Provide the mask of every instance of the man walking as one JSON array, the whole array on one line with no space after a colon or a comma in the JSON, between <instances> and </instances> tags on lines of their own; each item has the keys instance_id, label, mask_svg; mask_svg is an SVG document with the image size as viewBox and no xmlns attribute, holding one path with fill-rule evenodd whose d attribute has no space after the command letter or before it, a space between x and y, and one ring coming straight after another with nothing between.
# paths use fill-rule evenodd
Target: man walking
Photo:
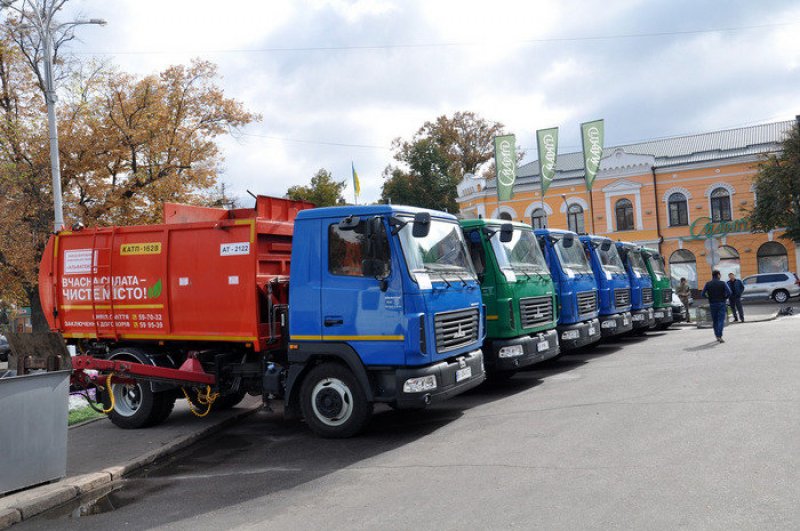
<instances>
[{"instance_id":1,"label":"man walking","mask_svg":"<svg viewBox=\"0 0 800 531\"><path fill-rule=\"evenodd\" d=\"M715 269L712 273L712 280L706 283L700 295L709 299L709 307L712 319L715 336L718 342L723 343L723 330L726 318L727 307L726 303L732 294L727 283L721 280L721 272Z\"/></svg>"},{"instance_id":2,"label":"man walking","mask_svg":"<svg viewBox=\"0 0 800 531\"><path fill-rule=\"evenodd\" d=\"M686 311L687 318L687 322L691 322L691 317L689 311L689 304L690 288L688 284L686 277L680 279L680 282L676 289L676 293L684 307Z\"/></svg>"},{"instance_id":3,"label":"man walking","mask_svg":"<svg viewBox=\"0 0 800 531\"><path fill-rule=\"evenodd\" d=\"M729 279L727 283L731 293L729 300L729 304L732 310L735 322L744 321L743 310L741 299L742 294L744 291L744 286L741 280L737 279L733 273L729 273Z\"/></svg>"}]
</instances>

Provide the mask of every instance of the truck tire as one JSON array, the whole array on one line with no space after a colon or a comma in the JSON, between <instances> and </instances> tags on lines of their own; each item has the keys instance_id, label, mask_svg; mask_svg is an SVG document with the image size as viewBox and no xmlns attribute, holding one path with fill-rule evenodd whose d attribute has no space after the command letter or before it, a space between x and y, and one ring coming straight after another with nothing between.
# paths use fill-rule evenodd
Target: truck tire
<instances>
[{"instance_id":1,"label":"truck tire","mask_svg":"<svg viewBox=\"0 0 800 531\"><path fill-rule=\"evenodd\" d=\"M329 362L314 366L304 378L300 392L300 405L304 417L311 430L318 435L325 438L346 438L356 435L364 428L372 415L373 404L367 401L366 394L351 371L341 364Z\"/></svg>"},{"instance_id":2,"label":"truck tire","mask_svg":"<svg viewBox=\"0 0 800 531\"><path fill-rule=\"evenodd\" d=\"M788 301L789 297L789 293L786 290L780 289L772 292L772 297L775 302L782 304Z\"/></svg>"},{"instance_id":3,"label":"truck tire","mask_svg":"<svg viewBox=\"0 0 800 531\"><path fill-rule=\"evenodd\" d=\"M134 384L115 384L112 378L111 392L114 393L115 407L108 415L112 423L123 429L138 429L156 425L162 422L171 414L175 401L175 391L153 392L148 382L138 382ZM123 359L135 362L143 363L150 358L143 350L134 348L121 348L112 352L110 359ZM104 408L108 408L111 404L108 393L103 393Z\"/></svg>"},{"instance_id":4,"label":"truck tire","mask_svg":"<svg viewBox=\"0 0 800 531\"><path fill-rule=\"evenodd\" d=\"M237 405L243 400L247 393L242 390L240 390L235 393L231 394L221 397L215 401L213 405L213 409L221 410L225 410L233 408Z\"/></svg>"}]
</instances>

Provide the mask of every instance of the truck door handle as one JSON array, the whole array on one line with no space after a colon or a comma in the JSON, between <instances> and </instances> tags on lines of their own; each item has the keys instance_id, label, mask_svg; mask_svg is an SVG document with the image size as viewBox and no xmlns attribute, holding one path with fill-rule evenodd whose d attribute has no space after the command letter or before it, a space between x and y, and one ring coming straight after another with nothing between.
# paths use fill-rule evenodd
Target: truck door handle
<instances>
[{"instance_id":1,"label":"truck door handle","mask_svg":"<svg viewBox=\"0 0 800 531\"><path fill-rule=\"evenodd\" d=\"M326 317L324 321L324 326L329 327L337 325L342 325L343 323L343 318Z\"/></svg>"}]
</instances>

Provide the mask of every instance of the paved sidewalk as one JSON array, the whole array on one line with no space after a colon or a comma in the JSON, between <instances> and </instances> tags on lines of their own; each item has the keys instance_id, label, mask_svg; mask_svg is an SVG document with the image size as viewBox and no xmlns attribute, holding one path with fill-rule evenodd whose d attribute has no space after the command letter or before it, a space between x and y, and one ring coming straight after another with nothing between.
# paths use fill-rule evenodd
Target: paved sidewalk
<instances>
[{"instance_id":1,"label":"paved sidewalk","mask_svg":"<svg viewBox=\"0 0 800 531\"><path fill-rule=\"evenodd\" d=\"M121 430L105 418L69 428L68 435L67 477L57 482L21 491L0 498L0 529L4 529L16 523L63 504L99 488L159 459L176 452L258 410L261 404L261 398L248 396L237 407L230 410L213 413L203 418L197 418L190 411L185 401L180 400L176 403L175 410L164 423L156 427L139 430Z\"/></svg>"}]
</instances>

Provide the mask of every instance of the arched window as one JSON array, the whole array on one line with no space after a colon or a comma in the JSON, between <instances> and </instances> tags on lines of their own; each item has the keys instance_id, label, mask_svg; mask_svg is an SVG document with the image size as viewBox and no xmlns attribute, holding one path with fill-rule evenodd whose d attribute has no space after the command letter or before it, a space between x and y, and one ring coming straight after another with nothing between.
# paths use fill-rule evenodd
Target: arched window
<instances>
[{"instance_id":1,"label":"arched window","mask_svg":"<svg viewBox=\"0 0 800 531\"><path fill-rule=\"evenodd\" d=\"M498 216L499 219L508 221L512 221L512 216L507 212L501 212Z\"/></svg>"},{"instance_id":2,"label":"arched window","mask_svg":"<svg viewBox=\"0 0 800 531\"><path fill-rule=\"evenodd\" d=\"M722 279L727 281L728 274L733 273L738 278L740 278L741 271L740 266L740 259L738 251L733 247L725 245L721 245L717 251L717 257L718 261L715 267L722 273Z\"/></svg>"},{"instance_id":3,"label":"arched window","mask_svg":"<svg viewBox=\"0 0 800 531\"><path fill-rule=\"evenodd\" d=\"M634 230L634 215L632 202L628 199L623 198L617 201L615 207L617 226L617 231Z\"/></svg>"},{"instance_id":4,"label":"arched window","mask_svg":"<svg viewBox=\"0 0 800 531\"><path fill-rule=\"evenodd\" d=\"M567 213L569 230L580 234L585 232L584 215L584 211L580 204L574 203L569 206Z\"/></svg>"},{"instance_id":5,"label":"arched window","mask_svg":"<svg viewBox=\"0 0 800 531\"><path fill-rule=\"evenodd\" d=\"M668 201L669 222L669 226L675 226L688 225L688 209L687 198L683 193L675 192L670 195Z\"/></svg>"},{"instance_id":6,"label":"arched window","mask_svg":"<svg viewBox=\"0 0 800 531\"><path fill-rule=\"evenodd\" d=\"M669 269L671 280L673 287L677 287L681 278L686 278L689 286L695 289L698 288L696 259L694 254L690 251L685 249L679 249L672 253L669 260Z\"/></svg>"},{"instance_id":7,"label":"arched window","mask_svg":"<svg viewBox=\"0 0 800 531\"><path fill-rule=\"evenodd\" d=\"M787 252L785 248L780 242L767 242L760 246L757 252L758 269L758 273L766 273L785 272L789 270Z\"/></svg>"},{"instance_id":8,"label":"arched window","mask_svg":"<svg viewBox=\"0 0 800 531\"><path fill-rule=\"evenodd\" d=\"M714 189L710 195L711 206L712 222L728 221L732 220L731 211L731 201L729 192L725 188L719 187Z\"/></svg>"},{"instance_id":9,"label":"arched window","mask_svg":"<svg viewBox=\"0 0 800 531\"><path fill-rule=\"evenodd\" d=\"M547 224L547 216L546 211L540 208L536 208L531 214L531 224L534 229L541 228L546 228Z\"/></svg>"}]
</instances>

